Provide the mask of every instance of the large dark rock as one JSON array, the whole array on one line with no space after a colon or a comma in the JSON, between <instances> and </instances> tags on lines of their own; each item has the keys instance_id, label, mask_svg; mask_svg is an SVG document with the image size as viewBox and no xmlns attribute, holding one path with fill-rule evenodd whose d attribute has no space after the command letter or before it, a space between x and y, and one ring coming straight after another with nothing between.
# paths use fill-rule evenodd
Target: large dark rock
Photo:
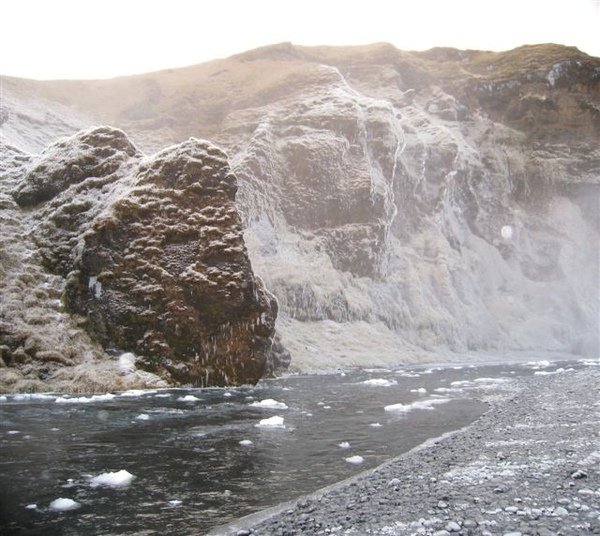
<instances>
[{"instance_id":1,"label":"large dark rock","mask_svg":"<svg viewBox=\"0 0 600 536\"><path fill-rule=\"evenodd\" d=\"M241 222L234 204L237 186L224 153L209 142L192 139L144 159L122 132L107 126L83 132L54 145L28 173L15 190L14 197L21 206L36 207L38 223L33 235L47 269L66 278L64 301L69 312L82 317L81 325L107 350L116 352L129 351L137 355L137 366L176 383L191 383L199 386L256 383L263 374L272 339L278 303L253 273L244 243Z\"/></svg>"}]
</instances>

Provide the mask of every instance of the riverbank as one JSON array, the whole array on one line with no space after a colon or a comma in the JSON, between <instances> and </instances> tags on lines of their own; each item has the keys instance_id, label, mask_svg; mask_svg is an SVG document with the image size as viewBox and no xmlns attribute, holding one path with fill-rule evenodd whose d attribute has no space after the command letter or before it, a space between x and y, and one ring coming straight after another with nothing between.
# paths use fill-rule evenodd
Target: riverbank
<instances>
[{"instance_id":1,"label":"riverbank","mask_svg":"<svg viewBox=\"0 0 600 536\"><path fill-rule=\"evenodd\" d=\"M399 535L418 534L444 536L453 534L494 535L498 534L561 535L600 534L600 370L595 366L580 371L536 376L519 380L514 389L489 399L492 408L470 427L414 450L372 471L293 503L245 518L214 534L261 535L307 535L330 534L359 535Z\"/></svg>"}]
</instances>

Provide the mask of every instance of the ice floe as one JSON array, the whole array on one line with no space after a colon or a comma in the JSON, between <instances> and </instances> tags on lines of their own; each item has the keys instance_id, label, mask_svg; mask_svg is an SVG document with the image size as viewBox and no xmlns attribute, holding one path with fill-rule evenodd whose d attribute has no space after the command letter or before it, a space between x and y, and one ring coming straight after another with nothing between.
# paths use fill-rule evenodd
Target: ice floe
<instances>
[{"instance_id":1,"label":"ice floe","mask_svg":"<svg viewBox=\"0 0 600 536\"><path fill-rule=\"evenodd\" d=\"M288 409L288 407L285 403L277 401L273 399L264 399L264 400L252 402L250 406L263 408L270 409Z\"/></svg>"},{"instance_id":2,"label":"ice floe","mask_svg":"<svg viewBox=\"0 0 600 536\"><path fill-rule=\"evenodd\" d=\"M93 395L90 397L81 396L83 397L60 397L55 400L56 403L89 403L109 401L113 400L117 396L113 394L109 393L108 394L98 395Z\"/></svg>"},{"instance_id":3,"label":"ice floe","mask_svg":"<svg viewBox=\"0 0 600 536\"><path fill-rule=\"evenodd\" d=\"M397 381L393 380L389 380L381 378L374 378L376 379L371 379L363 381L362 383L366 385L381 387L387 387L395 385L397 385Z\"/></svg>"},{"instance_id":4,"label":"ice floe","mask_svg":"<svg viewBox=\"0 0 600 536\"><path fill-rule=\"evenodd\" d=\"M369 426L371 427L378 428L384 426L381 423L377 422L373 423L370 423Z\"/></svg>"},{"instance_id":5,"label":"ice floe","mask_svg":"<svg viewBox=\"0 0 600 536\"><path fill-rule=\"evenodd\" d=\"M410 392L412 392L420 394L426 394L428 390L422 387L421 388L411 389Z\"/></svg>"},{"instance_id":6,"label":"ice floe","mask_svg":"<svg viewBox=\"0 0 600 536\"><path fill-rule=\"evenodd\" d=\"M103 473L90 479L90 484L94 487L108 487L117 488L129 486L136 476L123 469L118 471Z\"/></svg>"},{"instance_id":7,"label":"ice floe","mask_svg":"<svg viewBox=\"0 0 600 536\"><path fill-rule=\"evenodd\" d=\"M250 440L246 439L239 441L239 444L243 446L252 446L253 444L254 443Z\"/></svg>"},{"instance_id":8,"label":"ice floe","mask_svg":"<svg viewBox=\"0 0 600 536\"><path fill-rule=\"evenodd\" d=\"M49 505L49 509L53 511L61 512L74 510L80 508L81 504L69 498L59 498L52 501Z\"/></svg>"},{"instance_id":9,"label":"ice floe","mask_svg":"<svg viewBox=\"0 0 600 536\"><path fill-rule=\"evenodd\" d=\"M182 397L180 397L176 400L187 402L200 401L201 399L193 395L186 395Z\"/></svg>"},{"instance_id":10,"label":"ice floe","mask_svg":"<svg viewBox=\"0 0 600 536\"><path fill-rule=\"evenodd\" d=\"M147 414L143 414L143 413L138 415L134 418L137 420L141 420L146 421L150 419L150 416Z\"/></svg>"},{"instance_id":11,"label":"ice floe","mask_svg":"<svg viewBox=\"0 0 600 536\"><path fill-rule=\"evenodd\" d=\"M37 504L33 503L25 505L27 506L24 508L32 510L37 509Z\"/></svg>"},{"instance_id":12,"label":"ice floe","mask_svg":"<svg viewBox=\"0 0 600 536\"><path fill-rule=\"evenodd\" d=\"M273 416L273 417L265 419L260 420L258 424L254 425L257 427L274 428L285 428L284 422L284 418L280 416Z\"/></svg>"},{"instance_id":13,"label":"ice floe","mask_svg":"<svg viewBox=\"0 0 600 536\"><path fill-rule=\"evenodd\" d=\"M343 449L349 449L350 447L350 443L345 441L340 443L339 442L338 447L339 447Z\"/></svg>"},{"instance_id":14,"label":"ice floe","mask_svg":"<svg viewBox=\"0 0 600 536\"><path fill-rule=\"evenodd\" d=\"M364 458L363 457L358 455L355 455L344 459L346 462L351 464L358 465L362 464L364 462Z\"/></svg>"},{"instance_id":15,"label":"ice floe","mask_svg":"<svg viewBox=\"0 0 600 536\"><path fill-rule=\"evenodd\" d=\"M437 399L425 400L416 401L408 404L404 404L400 403L386 406L385 405L384 410L388 412L405 413L417 410L433 410L435 405L437 405L445 403L450 402L450 399L442 398Z\"/></svg>"},{"instance_id":16,"label":"ice floe","mask_svg":"<svg viewBox=\"0 0 600 536\"><path fill-rule=\"evenodd\" d=\"M181 500L173 499L168 501L169 505L174 506L179 506L183 503L182 502Z\"/></svg>"},{"instance_id":17,"label":"ice floe","mask_svg":"<svg viewBox=\"0 0 600 536\"><path fill-rule=\"evenodd\" d=\"M19 394L15 394L12 398L13 401L21 401L42 400L54 400L56 397L56 395L47 394L43 393L21 393Z\"/></svg>"}]
</instances>

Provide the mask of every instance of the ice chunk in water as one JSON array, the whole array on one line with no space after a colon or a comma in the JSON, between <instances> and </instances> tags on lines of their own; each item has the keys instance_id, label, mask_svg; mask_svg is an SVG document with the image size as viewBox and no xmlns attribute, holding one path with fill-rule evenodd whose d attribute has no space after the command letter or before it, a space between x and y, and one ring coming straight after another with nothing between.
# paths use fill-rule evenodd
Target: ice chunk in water
<instances>
[{"instance_id":1,"label":"ice chunk in water","mask_svg":"<svg viewBox=\"0 0 600 536\"><path fill-rule=\"evenodd\" d=\"M358 465L362 464L364 462L364 458L358 455L357 455L345 458L345 460L348 463Z\"/></svg>"},{"instance_id":2,"label":"ice chunk in water","mask_svg":"<svg viewBox=\"0 0 600 536\"><path fill-rule=\"evenodd\" d=\"M93 487L99 486L116 488L121 487L125 487L131 484L135 476L125 470L119 470L121 471L103 473L95 477L91 478L90 482Z\"/></svg>"},{"instance_id":3,"label":"ice chunk in water","mask_svg":"<svg viewBox=\"0 0 600 536\"><path fill-rule=\"evenodd\" d=\"M250 405L254 407L258 407L270 409L288 409L288 407L285 403L277 401L273 399L264 399L264 400L253 402Z\"/></svg>"},{"instance_id":4,"label":"ice chunk in water","mask_svg":"<svg viewBox=\"0 0 600 536\"><path fill-rule=\"evenodd\" d=\"M258 424L254 425L257 427L285 428L284 422L284 418L279 416L273 416L273 417L265 419L260 420Z\"/></svg>"},{"instance_id":5,"label":"ice chunk in water","mask_svg":"<svg viewBox=\"0 0 600 536\"><path fill-rule=\"evenodd\" d=\"M79 503L69 498L58 498L50 503L49 508L50 510L59 512L75 510L81 506Z\"/></svg>"}]
</instances>

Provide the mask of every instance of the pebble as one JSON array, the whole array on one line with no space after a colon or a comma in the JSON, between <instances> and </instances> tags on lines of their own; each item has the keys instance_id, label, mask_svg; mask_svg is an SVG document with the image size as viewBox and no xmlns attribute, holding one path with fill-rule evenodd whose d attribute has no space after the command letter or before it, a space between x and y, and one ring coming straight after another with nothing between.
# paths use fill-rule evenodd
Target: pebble
<instances>
[{"instance_id":1,"label":"pebble","mask_svg":"<svg viewBox=\"0 0 600 536\"><path fill-rule=\"evenodd\" d=\"M460 525L456 522L455 521L451 521L446 525L445 529L450 532L459 532L461 529Z\"/></svg>"},{"instance_id":2,"label":"pebble","mask_svg":"<svg viewBox=\"0 0 600 536\"><path fill-rule=\"evenodd\" d=\"M568 511L563 507L559 507L554 510L554 515L562 517L562 516L566 516L568 515Z\"/></svg>"}]
</instances>

